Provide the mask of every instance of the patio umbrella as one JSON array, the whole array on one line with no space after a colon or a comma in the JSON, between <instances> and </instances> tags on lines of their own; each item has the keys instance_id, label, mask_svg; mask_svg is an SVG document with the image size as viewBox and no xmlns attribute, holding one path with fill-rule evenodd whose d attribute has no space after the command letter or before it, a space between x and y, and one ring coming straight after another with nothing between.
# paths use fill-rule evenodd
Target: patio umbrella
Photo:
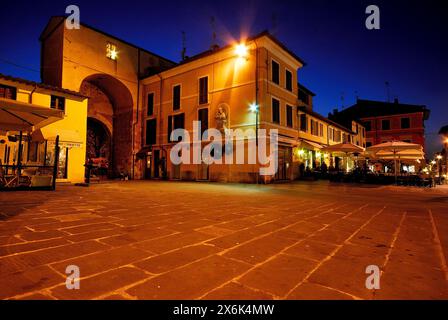
<instances>
[{"instance_id":1,"label":"patio umbrella","mask_svg":"<svg viewBox=\"0 0 448 320\"><path fill-rule=\"evenodd\" d=\"M402 157L411 156L415 156L424 158L424 155L422 146L418 144L409 143L401 141L391 141L379 144L367 148L367 151L373 155L378 158L382 158L392 157L394 161L394 171L395 181L397 181L397 157L400 157L400 152Z\"/></svg>"},{"instance_id":2,"label":"patio umbrella","mask_svg":"<svg viewBox=\"0 0 448 320\"><path fill-rule=\"evenodd\" d=\"M333 145L327 146L323 148L322 149L323 152L335 153L340 152L345 154L348 159L348 154L351 153L359 154L363 152L364 152L364 148L361 147L351 143L341 143Z\"/></svg>"}]
</instances>

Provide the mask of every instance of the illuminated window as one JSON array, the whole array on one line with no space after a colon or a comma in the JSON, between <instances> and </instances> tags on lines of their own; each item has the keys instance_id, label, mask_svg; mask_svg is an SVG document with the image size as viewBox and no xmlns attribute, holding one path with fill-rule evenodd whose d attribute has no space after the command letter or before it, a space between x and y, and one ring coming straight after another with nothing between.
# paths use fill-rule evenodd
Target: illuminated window
<instances>
[{"instance_id":1,"label":"illuminated window","mask_svg":"<svg viewBox=\"0 0 448 320\"><path fill-rule=\"evenodd\" d=\"M106 57L112 60L117 60L118 52L115 44L107 43L106 48Z\"/></svg>"}]
</instances>

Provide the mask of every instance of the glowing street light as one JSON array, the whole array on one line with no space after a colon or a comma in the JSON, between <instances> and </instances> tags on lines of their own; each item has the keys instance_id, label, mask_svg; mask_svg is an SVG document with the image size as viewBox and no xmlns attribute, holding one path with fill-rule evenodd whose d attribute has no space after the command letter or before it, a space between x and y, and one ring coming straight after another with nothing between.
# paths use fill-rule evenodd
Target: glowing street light
<instances>
[{"instance_id":1,"label":"glowing street light","mask_svg":"<svg viewBox=\"0 0 448 320\"><path fill-rule=\"evenodd\" d=\"M440 154L435 157L439 160L443 159L442 158L442 154L441 156Z\"/></svg>"},{"instance_id":2,"label":"glowing street light","mask_svg":"<svg viewBox=\"0 0 448 320\"><path fill-rule=\"evenodd\" d=\"M256 144L258 147L258 119L259 107L257 103L254 102L249 105L249 110L254 113L255 113L256 119Z\"/></svg>"},{"instance_id":3,"label":"glowing street light","mask_svg":"<svg viewBox=\"0 0 448 320\"><path fill-rule=\"evenodd\" d=\"M239 58L243 58L247 57L248 53L248 47L243 43L239 44L237 44L235 48L235 52L236 54Z\"/></svg>"}]
</instances>

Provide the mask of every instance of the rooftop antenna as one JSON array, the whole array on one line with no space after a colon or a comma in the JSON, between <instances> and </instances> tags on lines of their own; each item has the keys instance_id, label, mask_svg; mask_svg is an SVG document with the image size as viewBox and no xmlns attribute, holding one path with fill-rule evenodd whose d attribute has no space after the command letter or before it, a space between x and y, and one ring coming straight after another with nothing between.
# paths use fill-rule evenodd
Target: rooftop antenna
<instances>
[{"instance_id":1,"label":"rooftop antenna","mask_svg":"<svg viewBox=\"0 0 448 320\"><path fill-rule=\"evenodd\" d=\"M216 33L215 22L215 18L216 17L212 16L210 18L210 24L212 32L212 40L211 49L214 50L218 48L219 47L216 41Z\"/></svg>"},{"instance_id":2,"label":"rooftop antenna","mask_svg":"<svg viewBox=\"0 0 448 320\"><path fill-rule=\"evenodd\" d=\"M341 92L341 110L342 110L344 109L344 105L345 93L343 92Z\"/></svg>"},{"instance_id":3,"label":"rooftop antenna","mask_svg":"<svg viewBox=\"0 0 448 320\"><path fill-rule=\"evenodd\" d=\"M186 36L184 31L182 31L182 51L181 55L183 61L184 60L186 59Z\"/></svg>"},{"instance_id":4,"label":"rooftop antenna","mask_svg":"<svg viewBox=\"0 0 448 320\"><path fill-rule=\"evenodd\" d=\"M387 98L387 102L390 102L390 85L388 81L385 81L386 90Z\"/></svg>"}]
</instances>

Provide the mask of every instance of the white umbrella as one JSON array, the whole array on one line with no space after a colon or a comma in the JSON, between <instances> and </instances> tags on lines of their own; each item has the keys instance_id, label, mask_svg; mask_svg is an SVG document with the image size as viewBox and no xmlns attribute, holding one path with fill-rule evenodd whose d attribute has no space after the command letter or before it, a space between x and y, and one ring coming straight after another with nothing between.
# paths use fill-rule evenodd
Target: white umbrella
<instances>
[{"instance_id":1,"label":"white umbrella","mask_svg":"<svg viewBox=\"0 0 448 320\"><path fill-rule=\"evenodd\" d=\"M322 149L323 152L336 153L340 152L345 154L347 159L349 153L353 153L358 154L363 153L365 149L361 147L351 143L341 143L333 145L327 146L323 148Z\"/></svg>"},{"instance_id":2,"label":"white umbrella","mask_svg":"<svg viewBox=\"0 0 448 320\"><path fill-rule=\"evenodd\" d=\"M367 148L367 151L375 157L380 158L388 158L392 157L394 161L394 169L395 181L397 181L397 157L400 157L400 152L402 157L419 157L424 158L423 147L418 144L409 143L401 141L391 141L379 144Z\"/></svg>"}]
</instances>

